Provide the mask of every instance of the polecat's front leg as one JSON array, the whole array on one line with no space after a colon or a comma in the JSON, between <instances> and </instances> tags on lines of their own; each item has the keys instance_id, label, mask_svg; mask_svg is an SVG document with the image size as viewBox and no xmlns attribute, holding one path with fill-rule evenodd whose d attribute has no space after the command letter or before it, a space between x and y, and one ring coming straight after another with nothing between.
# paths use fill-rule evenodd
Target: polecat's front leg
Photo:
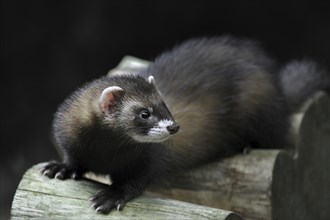
<instances>
[{"instance_id":1,"label":"polecat's front leg","mask_svg":"<svg viewBox=\"0 0 330 220\"><path fill-rule=\"evenodd\" d=\"M92 206L96 209L96 213L97 212L105 214L109 213L112 209L117 209L117 211L122 210L126 202L142 194L145 189L149 184L149 177L142 176L138 178L131 179L127 179L123 181L116 179L116 176L112 177L113 181L112 185L107 187L99 192L90 199Z\"/></svg>"}]
</instances>

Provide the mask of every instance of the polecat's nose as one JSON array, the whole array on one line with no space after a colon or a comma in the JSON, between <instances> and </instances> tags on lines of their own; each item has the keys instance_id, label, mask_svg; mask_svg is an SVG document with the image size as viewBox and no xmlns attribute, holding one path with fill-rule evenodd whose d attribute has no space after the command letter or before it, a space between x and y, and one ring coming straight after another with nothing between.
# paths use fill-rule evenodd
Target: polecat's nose
<instances>
[{"instance_id":1,"label":"polecat's nose","mask_svg":"<svg viewBox=\"0 0 330 220\"><path fill-rule=\"evenodd\" d=\"M176 123L171 124L173 125L167 126L167 130L168 130L170 134L174 134L178 132L180 128L180 126Z\"/></svg>"}]
</instances>

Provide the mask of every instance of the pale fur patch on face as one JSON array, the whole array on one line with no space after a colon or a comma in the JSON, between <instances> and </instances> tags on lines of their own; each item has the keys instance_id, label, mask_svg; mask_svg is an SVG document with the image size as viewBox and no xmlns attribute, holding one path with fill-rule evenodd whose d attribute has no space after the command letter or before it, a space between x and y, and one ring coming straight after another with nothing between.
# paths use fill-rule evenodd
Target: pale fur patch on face
<instances>
[{"instance_id":1,"label":"pale fur patch on face","mask_svg":"<svg viewBox=\"0 0 330 220\"><path fill-rule=\"evenodd\" d=\"M156 126L152 128L148 131L147 135L133 135L132 138L137 141L143 143L150 142L148 143L153 143L162 142L169 138L171 136L168 130L167 131L167 127L172 125L174 123L172 120L168 120L166 119L158 122Z\"/></svg>"},{"instance_id":2,"label":"pale fur patch on face","mask_svg":"<svg viewBox=\"0 0 330 220\"><path fill-rule=\"evenodd\" d=\"M158 126L157 127L161 128L165 128L166 130L166 127L171 126L174 122L171 120L164 119L166 120L162 120L158 122Z\"/></svg>"},{"instance_id":3,"label":"pale fur patch on face","mask_svg":"<svg viewBox=\"0 0 330 220\"><path fill-rule=\"evenodd\" d=\"M131 137L136 141L142 143L159 143L164 141L167 140L170 135L169 134L165 135L165 133L163 136L157 135L157 138L156 136L142 135L132 135Z\"/></svg>"}]
</instances>

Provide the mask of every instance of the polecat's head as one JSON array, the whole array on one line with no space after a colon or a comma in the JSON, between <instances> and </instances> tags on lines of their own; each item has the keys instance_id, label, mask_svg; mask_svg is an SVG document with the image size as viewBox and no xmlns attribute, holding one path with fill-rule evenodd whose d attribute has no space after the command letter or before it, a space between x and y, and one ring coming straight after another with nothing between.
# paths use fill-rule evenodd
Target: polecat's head
<instances>
[{"instance_id":1,"label":"polecat's head","mask_svg":"<svg viewBox=\"0 0 330 220\"><path fill-rule=\"evenodd\" d=\"M155 86L154 77L149 76L148 80L138 76L122 76L115 80L116 85L105 88L99 98L99 106L103 115L103 119L106 126L110 126L110 128L122 132L130 137L135 141L143 143L160 142L164 141L174 134L177 133L180 127L175 121L172 115L159 94Z\"/></svg>"}]
</instances>

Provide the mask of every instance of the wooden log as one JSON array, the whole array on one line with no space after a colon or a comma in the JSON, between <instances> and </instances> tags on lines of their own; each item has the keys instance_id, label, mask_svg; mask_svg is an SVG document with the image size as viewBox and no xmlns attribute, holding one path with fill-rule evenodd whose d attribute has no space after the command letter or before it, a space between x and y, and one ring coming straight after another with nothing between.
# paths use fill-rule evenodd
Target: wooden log
<instances>
[{"instance_id":1,"label":"wooden log","mask_svg":"<svg viewBox=\"0 0 330 220\"><path fill-rule=\"evenodd\" d=\"M154 188L151 192L155 195L165 198L170 198L223 209L231 210L240 214L246 219L271 219L271 191L272 173L274 162L279 150L253 150L246 154L238 155L223 160L223 161L207 165L195 170L183 173L179 176L169 180L160 187Z\"/></svg>"},{"instance_id":2,"label":"wooden log","mask_svg":"<svg viewBox=\"0 0 330 220\"><path fill-rule=\"evenodd\" d=\"M40 170L44 164L37 164L26 172L18 187L12 204L11 217L13 219L70 219L198 219L243 220L239 215L229 211L206 207L189 203L166 199L162 199L144 195L127 203L124 209L120 212L114 211L107 215L99 214L95 212L88 200L101 187L100 183L94 182L90 180L79 180L81 181L50 179L41 175Z\"/></svg>"},{"instance_id":3,"label":"wooden log","mask_svg":"<svg viewBox=\"0 0 330 220\"><path fill-rule=\"evenodd\" d=\"M152 62L138 58L131 56L128 55L128 56L123 57L123 58L120 62L115 68L110 70L107 74L108 76L113 75L118 75L130 73L131 74L135 74L142 70L147 68L150 64Z\"/></svg>"},{"instance_id":4,"label":"wooden log","mask_svg":"<svg viewBox=\"0 0 330 220\"><path fill-rule=\"evenodd\" d=\"M305 114L301 124L298 139L298 145L297 152L293 155L282 151L278 156L275 163L273 175L272 194L272 207L273 205L272 215L274 220L286 220L297 219L302 220L319 219L330 219L330 173L329 175L330 166L330 99L328 95L325 94L315 97L311 105Z\"/></svg>"}]
</instances>

